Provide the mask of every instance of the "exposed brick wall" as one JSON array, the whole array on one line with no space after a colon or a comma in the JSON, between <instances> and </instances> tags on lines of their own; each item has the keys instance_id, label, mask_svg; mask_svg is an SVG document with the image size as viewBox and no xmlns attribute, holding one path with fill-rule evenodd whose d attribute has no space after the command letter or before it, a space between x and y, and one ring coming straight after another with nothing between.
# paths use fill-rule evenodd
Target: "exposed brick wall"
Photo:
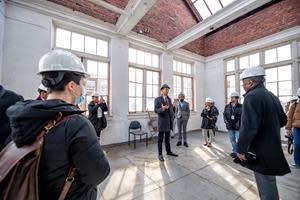
<instances>
[{"instance_id":1,"label":"exposed brick wall","mask_svg":"<svg viewBox=\"0 0 300 200\"><path fill-rule=\"evenodd\" d=\"M125 8L127 5L129 0L103 0L106 1L108 3L109 3L120 8L125 9Z\"/></svg>"},{"instance_id":2,"label":"exposed brick wall","mask_svg":"<svg viewBox=\"0 0 300 200\"><path fill-rule=\"evenodd\" d=\"M190 28L198 22L195 16L189 7L185 0L158 0L155 4L146 14L134 28L133 31L137 32L155 39L163 43L167 42L171 40L186 30Z\"/></svg>"},{"instance_id":3,"label":"exposed brick wall","mask_svg":"<svg viewBox=\"0 0 300 200\"><path fill-rule=\"evenodd\" d=\"M205 49L204 56L209 56L223 51L230 48L244 44L281 31L295 26L300 25L300 0L284 0L273 4L263 9L244 18L239 21L228 26L214 33L204 37L204 48ZM203 38L201 38L191 43L191 47L195 43L202 42Z\"/></svg>"},{"instance_id":4,"label":"exposed brick wall","mask_svg":"<svg viewBox=\"0 0 300 200\"><path fill-rule=\"evenodd\" d=\"M75 11L81 12L85 14L108 23L116 24L117 21L120 15L95 4L90 2L87 0L47 0L58 4L69 8ZM123 0L107 0L107 2L109 2L117 6L122 7L127 5L127 0L121 1Z\"/></svg>"},{"instance_id":5,"label":"exposed brick wall","mask_svg":"<svg viewBox=\"0 0 300 200\"><path fill-rule=\"evenodd\" d=\"M200 55L204 55L205 54L204 43L204 38L202 38L204 37L200 38L182 47L184 49Z\"/></svg>"}]
</instances>

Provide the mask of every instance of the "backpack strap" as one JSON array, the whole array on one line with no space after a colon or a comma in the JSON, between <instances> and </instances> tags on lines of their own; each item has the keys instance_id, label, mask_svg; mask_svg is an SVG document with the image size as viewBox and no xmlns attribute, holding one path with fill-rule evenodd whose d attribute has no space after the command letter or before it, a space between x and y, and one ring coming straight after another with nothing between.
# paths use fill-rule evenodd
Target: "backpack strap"
<instances>
[{"instance_id":1,"label":"backpack strap","mask_svg":"<svg viewBox=\"0 0 300 200\"><path fill-rule=\"evenodd\" d=\"M62 190L58 200L64 200L72 184L75 179L76 174L77 176L76 169L74 166L71 166L70 170L66 179Z\"/></svg>"}]
</instances>

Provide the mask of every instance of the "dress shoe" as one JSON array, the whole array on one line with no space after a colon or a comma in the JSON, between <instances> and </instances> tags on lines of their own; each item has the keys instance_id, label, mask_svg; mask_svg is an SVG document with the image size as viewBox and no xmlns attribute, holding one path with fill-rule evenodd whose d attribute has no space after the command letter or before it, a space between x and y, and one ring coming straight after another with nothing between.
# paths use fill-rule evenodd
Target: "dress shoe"
<instances>
[{"instance_id":1,"label":"dress shoe","mask_svg":"<svg viewBox=\"0 0 300 200\"><path fill-rule=\"evenodd\" d=\"M159 159L162 163L163 162L165 161L163 156L161 155L159 155Z\"/></svg>"},{"instance_id":2,"label":"dress shoe","mask_svg":"<svg viewBox=\"0 0 300 200\"><path fill-rule=\"evenodd\" d=\"M229 155L233 158L236 158L237 156L237 154L236 153L232 153Z\"/></svg>"},{"instance_id":3,"label":"dress shoe","mask_svg":"<svg viewBox=\"0 0 300 200\"><path fill-rule=\"evenodd\" d=\"M170 152L166 154L170 156L178 157L178 155L173 153L174 152Z\"/></svg>"},{"instance_id":4,"label":"dress shoe","mask_svg":"<svg viewBox=\"0 0 300 200\"><path fill-rule=\"evenodd\" d=\"M184 142L184 146L187 147L188 147L190 146L186 143L188 142Z\"/></svg>"},{"instance_id":5,"label":"dress shoe","mask_svg":"<svg viewBox=\"0 0 300 200\"><path fill-rule=\"evenodd\" d=\"M183 145L182 144L181 140L180 142L179 140L176 145L179 146Z\"/></svg>"}]
</instances>

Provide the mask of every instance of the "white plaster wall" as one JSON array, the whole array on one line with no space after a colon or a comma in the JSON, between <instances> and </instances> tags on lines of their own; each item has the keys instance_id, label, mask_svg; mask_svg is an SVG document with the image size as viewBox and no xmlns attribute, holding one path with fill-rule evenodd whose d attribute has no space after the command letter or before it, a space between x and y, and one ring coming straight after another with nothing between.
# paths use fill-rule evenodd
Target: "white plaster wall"
<instances>
[{"instance_id":1,"label":"white plaster wall","mask_svg":"<svg viewBox=\"0 0 300 200\"><path fill-rule=\"evenodd\" d=\"M205 84L204 89L205 93L205 97L209 97L213 98L215 102L215 105L218 109L220 114L218 118L217 125L220 131L226 131L226 129L225 125L223 121L223 113L225 105L225 89L224 70L224 66L223 59L218 59L205 63ZM204 107L204 100L203 99L202 104L202 110Z\"/></svg>"},{"instance_id":2,"label":"white plaster wall","mask_svg":"<svg viewBox=\"0 0 300 200\"><path fill-rule=\"evenodd\" d=\"M4 27L5 21L5 5L4 0L0 0L0 84L2 84L2 68L3 52L3 41L4 33L5 25Z\"/></svg>"},{"instance_id":3,"label":"white plaster wall","mask_svg":"<svg viewBox=\"0 0 300 200\"><path fill-rule=\"evenodd\" d=\"M6 15L4 35L3 56L2 78L2 82L5 87L23 95L26 98L34 98L37 94L37 88L40 83L40 77L37 76L39 58L46 52L50 50L51 46L51 18L25 9L8 4L6 4Z\"/></svg>"}]
</instances>

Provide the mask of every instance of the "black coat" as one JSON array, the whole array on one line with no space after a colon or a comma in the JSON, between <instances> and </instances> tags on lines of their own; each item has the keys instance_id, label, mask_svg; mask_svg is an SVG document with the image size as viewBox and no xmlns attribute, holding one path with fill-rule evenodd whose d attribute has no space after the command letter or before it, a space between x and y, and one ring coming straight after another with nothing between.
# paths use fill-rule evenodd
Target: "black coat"
<instances>
[{"instance_id":1,"label":"black coat","mask_svg":"<svg viewBox=\"0 0 300 200\"><path fill-rule=\"evenodd\" d=\"M278 98L265 88L264 84L260 84L255 87L246 93L243 105L243 109L240 132L237 148L237 153L244 154L249 151L255 153L257 156L257 162L244 164L245 167L262 174L269 175L283 175L289 173L290 169L283 152L281 144L280 128L284 126L287 122L287 117L283 110L283 109Z\"/></svg>"},{"instance_id":2,"label":"black coat","mask_svg":"<svg viewBox=\"0 0 300 200\"><path fill-rule=\"evenodd\" d=\"M23 98L23 97L9 90L4 89L0 84L0 151L4 148L7 142L9 136L11 132L9 120L6 114L6 112L7 108L19 101L25 100Z\"/></svg>"},{"instance_id":3,"label":"black coat","mask_svg":"<svg viewBox=\"0 0 300 200\"><path fill-rule=\"evenodd\" d=\"M230 103L226 105L224 109L223 116L224 121L228 130L239 130L241 121L242 109L242 104L238 103L233 107L231 103ZM234 116L234 119L232 119L232 116Z\"/></svg>"},{"instance_id":4,"label":"black coat","mask_svg":"<svg viewBox=\"0 0 300 200\"><path fill-rule=\"evenodd\" d=\"M72 163L74 165L78 173L67 195L66 199L83 200L96 200L97 196L97 185L103 181L108 176L110 169L109 164L99 144L94 128L87 118L80 114L83 113L76 109L74 105L68 104L60 100L48 100L44 101L34 100L30 101L19 102L7 110L7 115L9 116L12 127L12 138L18 147L32 143L40 132L43 126L59 112L61 112L65 115L72 115L48 133L45 137L40 164L39 180L40 188L40 199L47 200L57 199L62 189L65 179Z\"/></svg>"},{"instance_id":5,"label":"black coat","mask_svg":"<svg viewBox=\"0 0 300 200\"><path fill-rule=\"evenodd\" d=\"M102 111L102 116L105 117L104 112L108 111L108 108L106 103L102 103L96 104L92 101L91 101L88 106L89 113L89 117L88 117L91 122L96 130L97 126L98 128L97 123L101 123L99 125L101 128L102 130L102 121L97 118L97 116L98 108L100 107Z\"/></svg>"},{"instance_id":6,"label":"black coat","mask_svg":"<svg viewBox=\"0 0 300 200\"><path fill-rule=\"evenodd\" d=\"M162 106L163 104L165 106L166 104L164 100L163 96L162 96L155 98L154 108L155 106L155 113L159 114L158 115L158 131L161 132L168 132L171 130L173 130L173 126L174 116L173 106L169 97L167 97L169 106L169 109L163 111Z\"/></svg>"},{"instance_id":7,"label":"black coat","mask_svg":"<svg viewBox=\"0 0 300 200\"><path fill-rule=\"evenodd\" d=\"M219 114L217 109L213 107L208 111L205 107L203 110L201 114L202 120L201 128L204 129L214 129L216 128L216 124L218 115ZM211 120L208 118L212 118Z\"/></svg>"}]
</instances>

